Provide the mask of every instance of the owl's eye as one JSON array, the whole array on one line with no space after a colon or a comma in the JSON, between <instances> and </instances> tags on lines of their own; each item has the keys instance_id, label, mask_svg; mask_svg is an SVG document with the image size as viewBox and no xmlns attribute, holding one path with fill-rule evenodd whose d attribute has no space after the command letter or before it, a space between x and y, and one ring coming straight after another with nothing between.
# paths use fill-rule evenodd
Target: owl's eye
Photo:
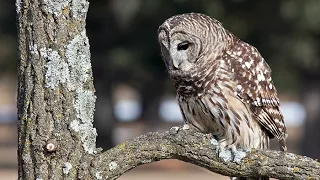
<instances>
[{"instance_id":1,"label":"owl's eye","mask_svg":"<svg viewBox=\"0 0 320 180\"><path fill-rule=\"evenodd\" d=\"M183 50L187 50L189 47L190 43L186 41L179 43L177 47L177 49L178 51Z\"/></svg>"}]
</instances>

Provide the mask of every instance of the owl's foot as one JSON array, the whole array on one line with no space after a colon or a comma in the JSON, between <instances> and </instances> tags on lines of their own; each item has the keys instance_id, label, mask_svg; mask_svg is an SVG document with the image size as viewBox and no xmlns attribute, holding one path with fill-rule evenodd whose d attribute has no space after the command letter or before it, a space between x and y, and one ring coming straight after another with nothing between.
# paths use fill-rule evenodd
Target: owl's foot
<instances>
[{"instance_id":1,"label":"owl's foot","mask_svg":"<svg viewBox=\"0 0 320 180\"><path fill-rule=\"evenodd\" d=\"M189 130L190 128L191 127L187 124L182 125L184 126L174 126L170 128L169 132L172 133L176 133L180 131L181 130Z\"/></svg>"},{"instance_id":2,"label":"owl's foot","mask_svg":"<svg viewBox=\"0 0 320 180\"><path fill-rule=\"evenodd\" d=\"M190 129L190 125L188 124L184 124L182 127L183 130L189 130Z\"/></svg>"},{"instance_id":3,"label":"owl's foot","mask_svg":"<svg viewBox=\"0 0 320 180\"><path fill-rule=\"evenodd\" d=\"M229 161L229 162L233 162L239 164L243 157L244 158L246 156L248 151L247 150L239 149L238 150L235 146L227 147L222 141L222 143L218 141L214 138L211 138L211 144L212 144L217 147L216 152L219 158L226 162Z\"/></svg>"}]
</instances>

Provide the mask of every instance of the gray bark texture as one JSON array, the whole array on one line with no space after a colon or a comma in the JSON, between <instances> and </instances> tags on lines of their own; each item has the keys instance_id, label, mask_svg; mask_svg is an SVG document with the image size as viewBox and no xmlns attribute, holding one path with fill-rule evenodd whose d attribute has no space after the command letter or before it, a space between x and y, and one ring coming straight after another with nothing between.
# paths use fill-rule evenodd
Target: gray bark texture
<instances>
[{"instance_id":1,"label":"gray bark texture","mask_svg":"<svg viewBox=\"0 0 320 180\"><path fill-rule=\"evenodd\" d=\"M320 179L320 163L315 160L307 157L285 152L268 150L261 151L252 149L251 151L247 152L245 157L238 162L223 161L219 158L216 150L217 146L213 144L208 136L191 130L185 130L181 129L177 130L173 129L162 133L154 132L145 134L123 143L105 152L93 159L91 175L98 172L101 177L114 179L120 176L127 171L140 165L166 159L176 159L197 165L213 172L228 176L239 177L253 177L266 176L281 179Z\"/></svg>"},{"instance_id":2,"label":"gray bark texture","mask_svg":"<svg viewBox=\"0 0 320 180\"><path fill-rule=\"evenodd\" d=\"M95 100L93 81L90 60L89 42L85 30L85 21L89 3L85 0L18 0L16 4L18 25L19 51L18 79L18 108L19 128L19 142L18 149L19 179L74 179L87 177L79 170L89 168L92 157L98 152L95 147L96 131L92 124Z\"/></svg>"},{"instance_id":3,"label":"gray bark texture","mask_svg":"<svg viewBox=\"0 0 320 180\"><path fill-rule=\"evenodd\" d=\"M89 42L85 30L85 20L89 4L87 0L17 0L16 4L17 12L19 44L18 87L18 103L17 101L19 124L18 128L19 138L18 153L19 179L115 179L127 171L140 165L164 159L177 159L201 166L214 172L229 176L239 176L246 177L267 176L282 179L320 179L320 163L309 158L293 154L273 151L250 150L243 159L236 163L223 161L218 158L216 151L216 146L212 144L207 136L190 130L175 129L161 133L149 133L123 143L102 153L95 145L97 133L92 124L95 102L94 88L90 60Z\"/></svg>"}]
</instances>

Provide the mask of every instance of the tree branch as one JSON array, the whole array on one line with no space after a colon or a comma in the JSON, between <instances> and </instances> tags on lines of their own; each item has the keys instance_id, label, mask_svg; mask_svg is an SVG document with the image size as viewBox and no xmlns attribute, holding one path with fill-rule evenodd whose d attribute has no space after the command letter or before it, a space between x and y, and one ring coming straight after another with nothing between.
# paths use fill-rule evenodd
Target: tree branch
<instances>
[{"instance_id":1,"label":"tree branch","mask_svg":"<svg viewBox=\"0 0 320 180\"><path fill-rule=\"evenodd\" d=\"M165 159L176 159L191 163L205 168L213 172L228 176L254 177L261 176L266 176L281 179L320 179L320 163L310 158L294 154L277 151L265 150L251 150L239 163L225 162L219 159L216 152L217 147L211 144L209 139L206 135L189 130L185 130L179 129L179 131L170 130L162 133L154 132L145 134L123 143L99 155L93 159L90 170L85 170L90 172L92 178L101 179L114 179L120 176L126 172L140 165L149 163Z\"/></svg>"}]
</instances>

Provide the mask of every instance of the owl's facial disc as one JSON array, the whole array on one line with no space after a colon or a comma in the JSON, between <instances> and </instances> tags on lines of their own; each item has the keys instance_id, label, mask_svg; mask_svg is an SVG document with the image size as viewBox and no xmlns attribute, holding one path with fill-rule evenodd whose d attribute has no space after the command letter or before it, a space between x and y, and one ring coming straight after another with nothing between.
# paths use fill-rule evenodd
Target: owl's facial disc
<instances>
[{"instance_id":1,"label":"owl's facial disc","mask_svg":"<svg viewBox=\"0 0 320 180\"><path fill-rule=\"evenodd\" d=\"M193 43L192 43L187 40L179 40L179 39L172 42L171 41L170 50L170 54L172 62L173 68L175 69L179 69L184 71L188 71L193 65L193 62L191 58L193 57L192 53L192 49Z\"/></svg>"},{"instance_id":2,"label":"owl's facial disc","mask_svg":"<svg viewBox=\"0 0 320 180\"><path fill-rule=\"evenodd\" d=\"M167 67L170 70L177 70L186 72L190 70L195 64L199 54L201 45L200 39L188 33L182 32L181 31L175 32L170 33L170 32L163 30L162 29L159 33L159 40L162 51L162 54Z\"/></svg>"}]
</instances>

